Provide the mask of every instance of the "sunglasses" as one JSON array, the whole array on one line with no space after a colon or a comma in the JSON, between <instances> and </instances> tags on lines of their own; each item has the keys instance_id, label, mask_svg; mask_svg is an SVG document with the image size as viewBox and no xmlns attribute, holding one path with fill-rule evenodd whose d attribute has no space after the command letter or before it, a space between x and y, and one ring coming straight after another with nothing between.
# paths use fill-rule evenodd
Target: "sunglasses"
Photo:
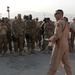
<instances>
[{"instance_id":1,"label":"sunglasses","mask_svg":"<svg viewBox=\"0 0 75 75\"><path fill-rule=\"evenodd\" d=\"M55 15L59 14L61 13L55 13Z\"/></svg>"}]
</instances>

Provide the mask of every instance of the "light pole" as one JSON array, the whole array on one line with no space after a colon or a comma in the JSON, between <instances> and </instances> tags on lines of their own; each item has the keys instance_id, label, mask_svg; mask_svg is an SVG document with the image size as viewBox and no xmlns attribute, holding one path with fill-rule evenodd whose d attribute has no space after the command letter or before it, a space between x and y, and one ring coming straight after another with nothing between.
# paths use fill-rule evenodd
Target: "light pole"
<instances>
[{"instance_id":1,"label":"light pole","mask_svg":"<svg viewBox=\"0 0 75 75\"><path fill-rule=\"evenodd\" d=\"M9 8L11 7L7 6L8 17L10 20L10 12Z\"/></svg>"}]
</instances>

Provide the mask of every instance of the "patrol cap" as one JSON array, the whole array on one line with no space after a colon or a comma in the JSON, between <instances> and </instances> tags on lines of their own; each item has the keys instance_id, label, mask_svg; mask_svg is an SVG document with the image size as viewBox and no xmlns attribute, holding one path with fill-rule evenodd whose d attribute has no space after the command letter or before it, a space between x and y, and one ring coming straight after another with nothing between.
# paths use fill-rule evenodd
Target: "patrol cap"
<instances>
[{"instance_id":1,"label":"patrol cap","mask_svg":"<svg viewBox=\"0 0 75 75\"><path fill-rule=\"evenodd\" d=\"M60 14L64 15L62 14L64 14L63 10L59 9L57 11L56 9L55 15Z\"/></svg>"}]
</instances>

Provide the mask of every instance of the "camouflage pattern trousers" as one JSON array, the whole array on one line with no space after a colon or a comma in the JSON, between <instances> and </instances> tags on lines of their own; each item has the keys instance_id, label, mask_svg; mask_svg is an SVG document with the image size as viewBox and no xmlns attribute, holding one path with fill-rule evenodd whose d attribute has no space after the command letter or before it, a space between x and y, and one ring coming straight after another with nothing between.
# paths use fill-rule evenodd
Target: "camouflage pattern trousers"
<instances>
[{"instance_id":1,"label":"camouflage pattern trousers","mask_svg":"<svg viewBox=\"0 0 75 75\"><path fill-rule=\"evenodd\" d=\"M24 51L24 45L23 47L24 43L24 38L21 34L21 36L17 36L19 37L14 39L16 40L13 40L14 47L14 51L17 52L18 52L18 48L20 52Z\"/></svg>"},{"instance_id":2,"label":"camouflage pattern trousers","mask_svg":"<svg viewBox=\"0 0 75 75\"><path fill-rule=\"evenodd\" d=\"M26 37L27 45L28 50L32 49L31 50L31 52L34 51L35 45L35 39L33 37L29 36L30 37Z\"/></svg>"},{"instance_id":3,"label":"camouflage pattern trousers","mask_svg":"<svg viewBox=\"0 0 75 75\"><path fill-rule=\"evenodd\" d=\"M73 51L74 49L74 45L75 33L71 32L71 47Z\"/></svg>"},{"instance_id":4,"label":"camouflage pattern trousers","mask_svg":"<svg viewBox=\"0 0 75 75\"><path fill-rule=\"evenodd\" d=\"M0 34L0 53L4 52L5 54L7 51L7 38L6 34L2 34L1 36Z\"/></svg>"}]
</instances>

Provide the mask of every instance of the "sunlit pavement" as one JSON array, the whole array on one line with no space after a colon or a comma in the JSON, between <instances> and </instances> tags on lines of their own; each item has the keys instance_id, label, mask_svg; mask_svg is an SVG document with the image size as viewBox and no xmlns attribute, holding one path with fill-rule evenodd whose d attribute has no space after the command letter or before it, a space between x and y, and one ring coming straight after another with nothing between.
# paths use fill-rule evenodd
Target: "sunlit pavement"
<instances>
[{"instance_id":1,"label":"sunlit pavement","mask_svg":"<svg viewBox=\"0 0 75 75\"><path fill-rule=\"evenodd\" d=\"M36 54L32 54L28 55L25 51L25 56L21 56L19 55L16 57L13 56L13 54L10 54L8 53L7 57L0 57L0 75L47 75L47 73L49 65L50 58L51 54L45 54L39 51L36 51ZM75 51L74 53L70 53L70 61L72 69L72 71L73 75L75 75ZM61 66L62 65L60 65L56 74L57 75L65 75L64 72L64 71Z\"/></svg>"}]
</instances>

